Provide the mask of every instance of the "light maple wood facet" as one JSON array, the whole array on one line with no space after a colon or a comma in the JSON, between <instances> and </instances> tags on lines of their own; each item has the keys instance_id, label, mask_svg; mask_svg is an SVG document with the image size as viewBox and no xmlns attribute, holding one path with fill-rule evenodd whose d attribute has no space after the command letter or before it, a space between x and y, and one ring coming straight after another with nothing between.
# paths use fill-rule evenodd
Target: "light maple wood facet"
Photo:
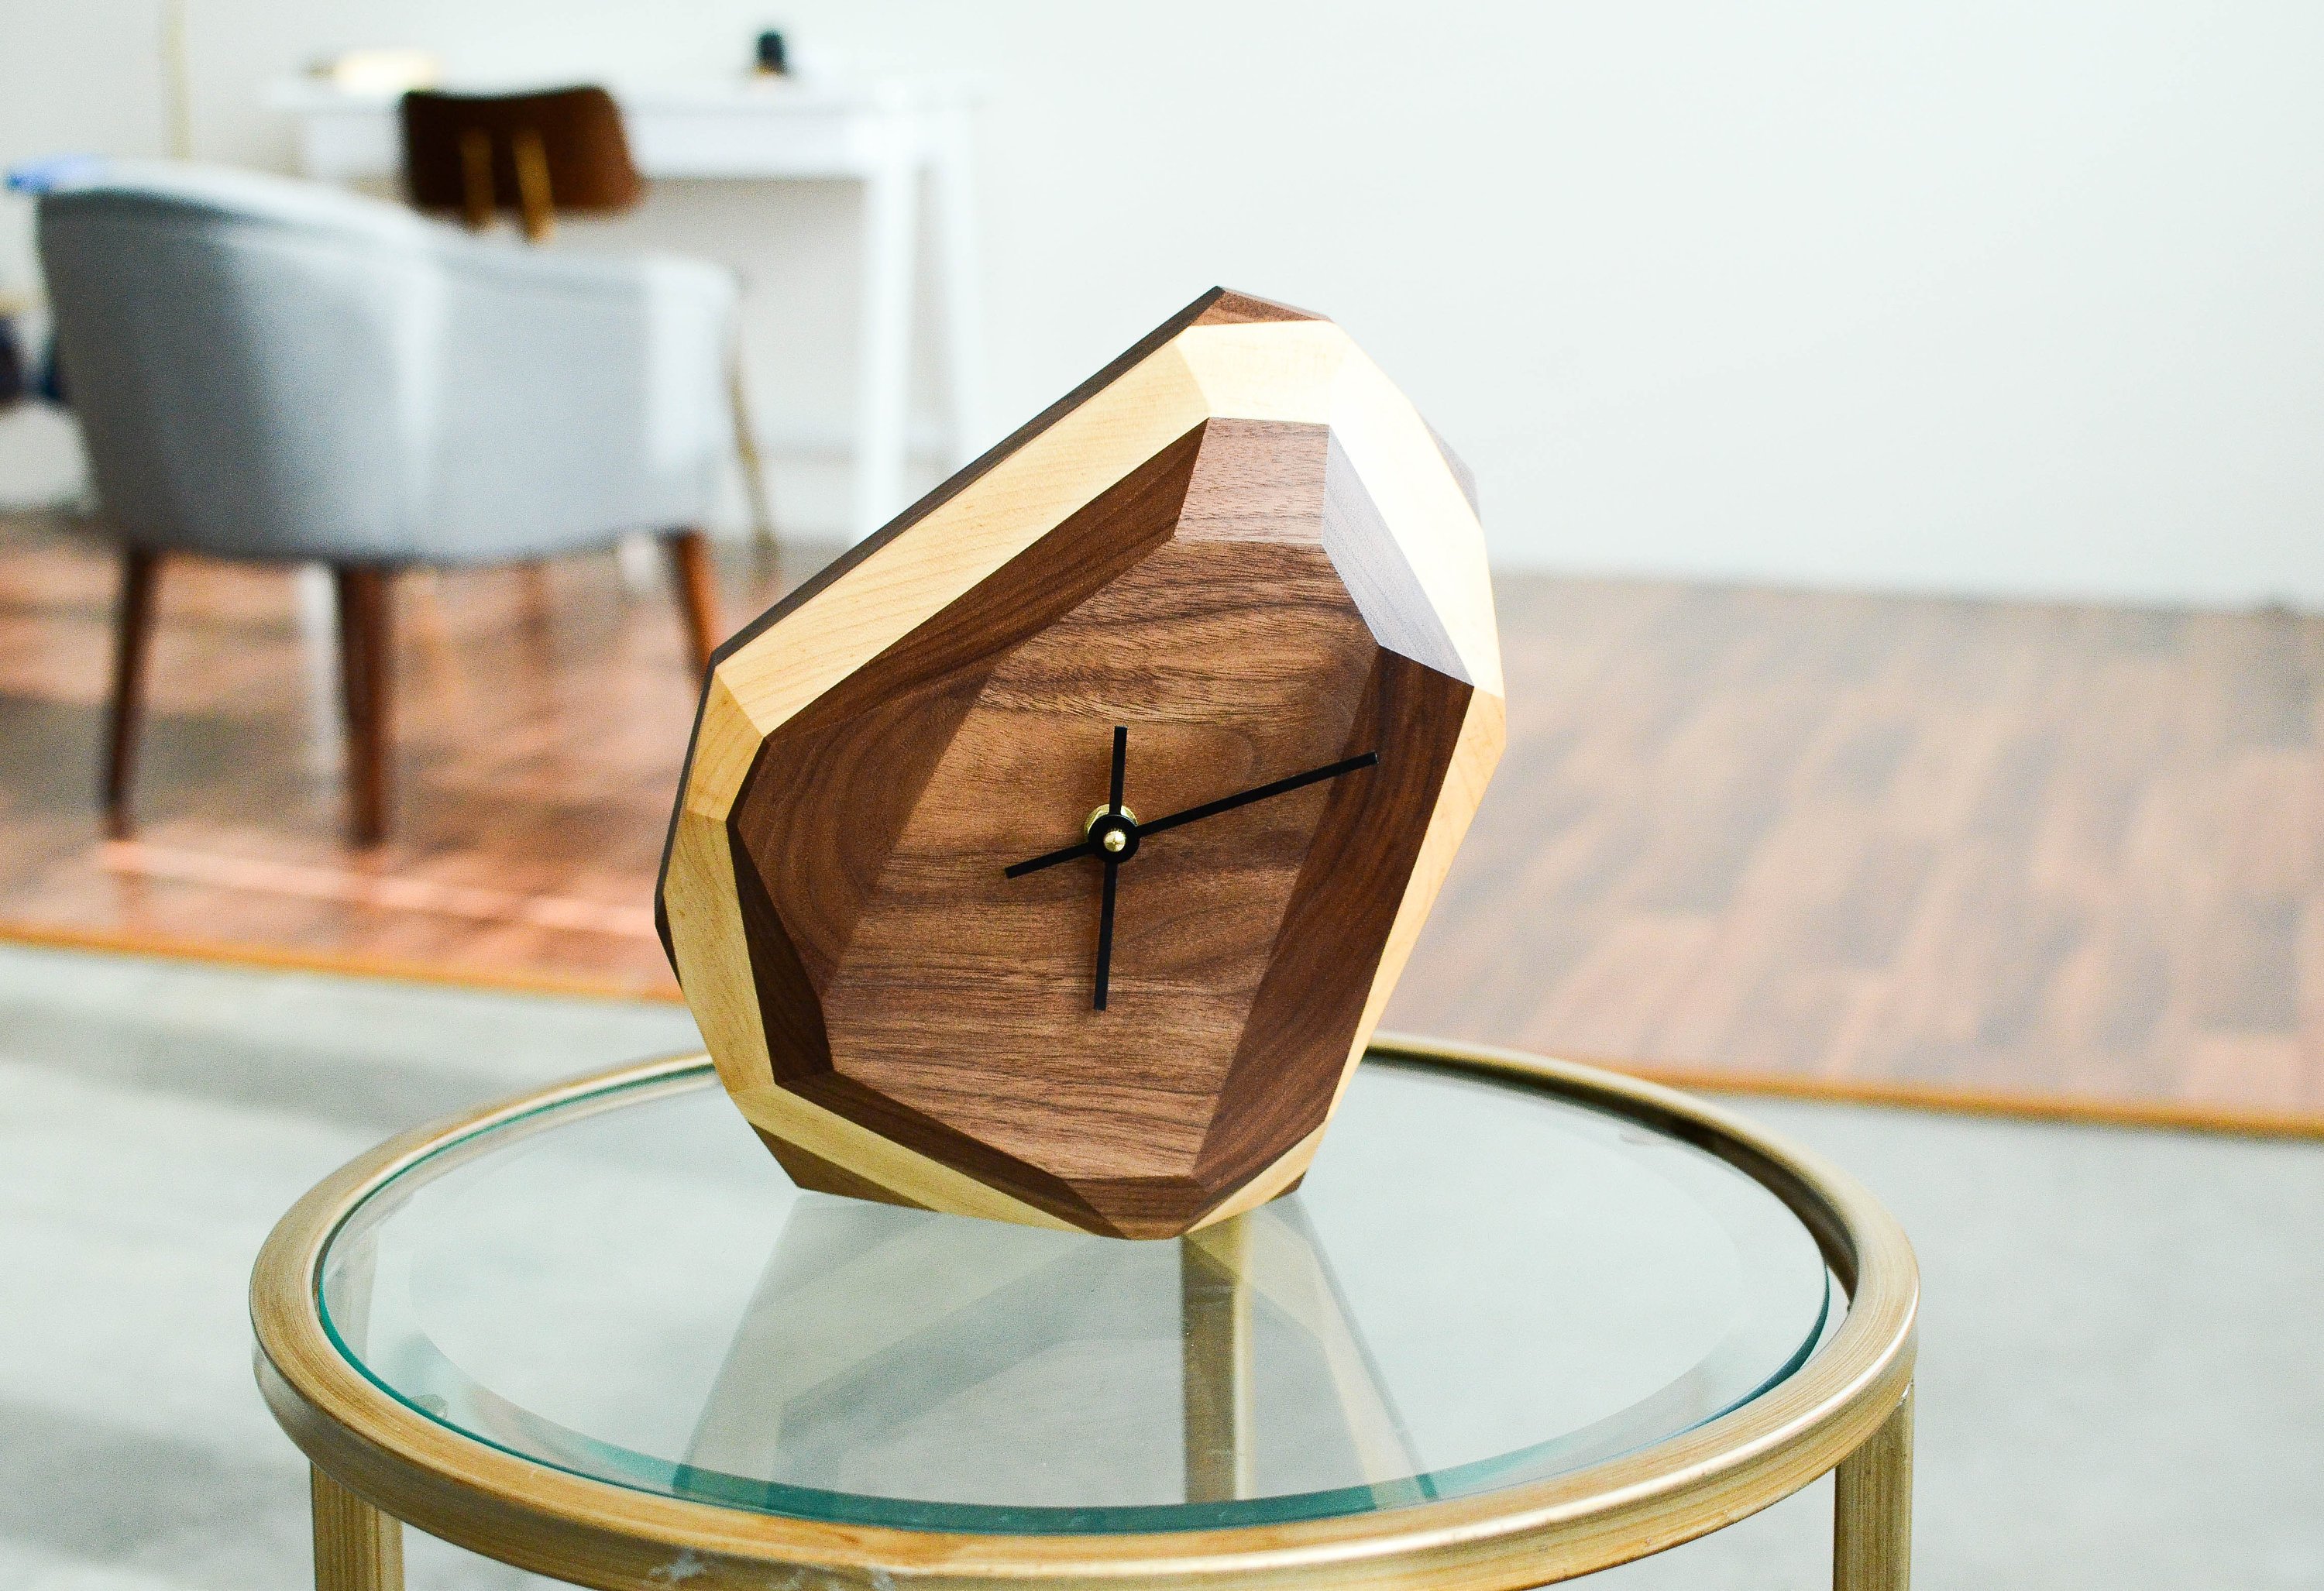
<instances>
[{"instance_id":1,"label":"light maple wood facet","mask_svg":"<svg viewBox=\"0 0 2324 1591\"><path fill-rule=\"evenodd\" d=\"M730 1090L796 1180L819 1190L1148 1238L1176 1236L1294 1186L1404 961L1500 749L1501 676L1480 527L1443 445L1336 326L1305 313L1218 290L1196 303L720 649L694 734L658 892L666 948ZM1372 766L1154 837L1120 862L1105 1007L1093 1001L1099 869L1078 862L1011 878L1007 865L1078 841L1084 815L1106 802L1113 727L1128 728L1128 805L1152 818L1368 754Z\"/></svg>"},{"instance_id":2,"label":"light maple wood facet","mask_svg":"<svg viewBox=\"0 0 2324 1591\"><path fill-rule=\"evenodd\" d=\"M1289 1524L1125 1535L993 1536L822 1523L673 1499L554 1470L469 1439L395 1401L346 1359L317 1316L318 1276L329 1236L351 1209L407 1167L554 1104L695 1085L704 1058L671 1059L575 1080L406 1134L350 1163L309 1191L271 1233L254 1270L251 1298L261 1389L281 1425L323 1474L429 1533L517 1567L604 1591L761 1591L768 1584L943 1591L1035 1586L1063 1591L1117 1591L1130 1584L1277 1591L1329 1586L1437 1591L1509 1591L1577 1577L1711 1532L1811 1484L1876 1439L1902 1439L1894 1417L1913 1377L1919 1280L1912 1248L1893 1219L1852 1177L1729 1111L1654 1085L1556 1060L1382 1035L1373 1054L1482 1073L1624 1117L1718 1154L1766 1185L1810 1228L1849 1300L1840 1326L1798 1372L1739 1408L1661 1444L1569 1474L1479 1495ZM1888 1457L1876 1448L1845 1484L1880 1476L1891 1526L1853 1530L1851 1552L1895 1536L1896 1499L1910 1476ZM1354 1433L1369 1423L1359 1378L1340 1377Z\"/></svg>"}]
</instances>

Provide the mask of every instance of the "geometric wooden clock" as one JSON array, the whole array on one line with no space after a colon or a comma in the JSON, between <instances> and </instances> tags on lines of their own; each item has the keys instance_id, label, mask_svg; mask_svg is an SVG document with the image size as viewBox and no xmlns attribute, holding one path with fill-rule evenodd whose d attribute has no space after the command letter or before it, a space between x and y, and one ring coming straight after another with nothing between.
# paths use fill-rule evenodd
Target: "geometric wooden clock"
<instances>
[{"instance_id":1,"label":"geometric wooden clock","mask_svg":"<svg viewBox=\"0 0 2324 1591\"><path fill-rule=\"evenodd\" d=\"M1135 1238L1176 1236L1284 1194L1304 1175L1466 829L1503 743L1503 685L1484 547L1467 474L1406 400L1337 326L1304 312L1215 289L725 643L704 692L656 897L664 944L726 1090L792 1179L806 1189Z\"/></svg>"}]
</instances>

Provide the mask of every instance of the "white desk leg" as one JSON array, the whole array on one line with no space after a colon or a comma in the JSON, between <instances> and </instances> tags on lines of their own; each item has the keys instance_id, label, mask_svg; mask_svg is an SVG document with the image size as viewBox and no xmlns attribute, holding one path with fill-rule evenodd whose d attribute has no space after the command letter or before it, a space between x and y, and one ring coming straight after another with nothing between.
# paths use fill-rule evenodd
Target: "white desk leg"
<instances>
[{"instance_id":1,"label":"white desk leg","mask_svg":"<svg viewBox=\"0 0 2324 1591\"><path fill-rule=\"evenodd\" d=\"M908 392L908 352L912 302L917 170L900 159L882 166L865 180L863 222L863 319L859 372L853 512L855 540L869 534L900 509Z\"/></svg>"},{"instance_id":2,"label":"white desk leg","mask_svg":"<svg viewBox=\"0 0 2324 1591\"><path fill-rule=\"evenodd\" d=\"M967 464L985 440L982 409L984 372L982 336L981 283L976 250L969 120L965 110L954 107L937 113L931 133L932 171L938 227L950 417L950 462L955 466Z\"/></svg>"}]
</instances>

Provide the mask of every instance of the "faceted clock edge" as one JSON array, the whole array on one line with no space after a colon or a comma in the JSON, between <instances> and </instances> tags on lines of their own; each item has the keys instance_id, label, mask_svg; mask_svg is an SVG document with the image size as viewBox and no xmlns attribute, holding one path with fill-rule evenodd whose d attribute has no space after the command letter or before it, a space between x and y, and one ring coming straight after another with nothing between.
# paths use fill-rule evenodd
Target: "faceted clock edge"
<instances>
[{"instance_id":1,"label":"faceted clock edge","mask_svg":"<svg viewBox=\"0 0 2324 1591\"><path fill-rule=\"evenodd\" d=\"M1308 318L1298 312L1259 304L1257 313L1239 307L1258 302L1215 292L1196 302L1115 363L989 454L984 458L918 505L890 527L792 597L788 599L719 650L721 663L731 658L820 593L840 584L849 575L944 503L968 492L979 477L1033 440L1072 410L1081 406L1146 358L1164 348L1174 336L1197 324L1245 325L1257 321ZM977 1213L987 1213L1042 1225L1062 1225L1054 1215L1028 1207L945 1166L892 1144L885 1144L896 1171L904 1173L895 1179L908 1185L905 1189L890 1189L897 1197L917 1203L922 1200L910 1198L909 1186L922 1182L925 1173L944 1173L941 1180L950 1182L956 1179L970 1182L977 1192L957 1186L941 1190L921 1189L951 1208L963 1208L964 1203L983 1206ZM663 876L657 892L657 918L674 965L679 961L678 939L692 937L691 933L680 933L673 924L667 897L671 877L672 854L679 841L681 830L689 826L678 820L685 816L689 786L694 783L706 717L710 716L716 682L715 677L697 707L696 735L689 741L687 765L681 780L678 805L664 851ZM1294 1181L1322 1135L1321 1127L1229 1195L1222 1205L1206 1213L1203 1220L1216 1220L1243 1205L1245 1199L1259 1202L1259 1190ZM1391 982L1409 948L1408 943L1383 952L1379 982ZM1452 474L1465 500L1472 490L1436 437L1429 433L1443 468ZM1377 998L1367 1001L1368 1012L1351 1053L1358 1053L1377 1018ZM1441 870L1429 883L1427 893L1432 898L1441 882ZM729 703L746 722L751 716L739 702ZM761 1042L750 1047L763 1052L763 1035L751 1035ZM716 927L697 922L696 925L717 933ZM1012 1209L993 1209L995 1202L1016 1207ZM804 1155L814 1152L803 1145L798 1146ZM1397 926L1401 930L1404 913L1399 910ZM790 1134L770 1135L789 1141ZM918 1168L908 1164L914 1160L922 1163ZM858 1151L870 1145L849 1145ZM1459 827L1466 828L1465 814ZM1437 823L1432 818L1432 835ZM689 989L690 999L696 991Z\"/></svg>"}]
</instances>

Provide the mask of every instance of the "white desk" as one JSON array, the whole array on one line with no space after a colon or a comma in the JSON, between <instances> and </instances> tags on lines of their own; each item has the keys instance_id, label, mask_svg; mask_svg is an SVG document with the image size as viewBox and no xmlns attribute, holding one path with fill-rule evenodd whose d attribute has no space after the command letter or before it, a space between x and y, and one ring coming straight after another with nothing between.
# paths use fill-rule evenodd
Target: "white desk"
<instances>
[{"instance_id":1,"label":"white desk","mask_svg":"<svg viewBox=\"0 0 2324 1591\"><path fill-rule=\"evenodd\" d=\"M982 376L967 115L971 96L964 85L928 79L833 83L741 78L683 86L609 85L622 108L634 161L648 179L847 179L862 183L862 309L851 511L855 536L867 534L902 507L916 237L924 184L932 200L948 401L948 447L956 464L982 435L977 403ZM294 78L273 86L266 104L297 118L300 168L309 177L337 181L392 177L401 168L395 96L345 92L325 82Z\"/></svg>"}]
</instances>

